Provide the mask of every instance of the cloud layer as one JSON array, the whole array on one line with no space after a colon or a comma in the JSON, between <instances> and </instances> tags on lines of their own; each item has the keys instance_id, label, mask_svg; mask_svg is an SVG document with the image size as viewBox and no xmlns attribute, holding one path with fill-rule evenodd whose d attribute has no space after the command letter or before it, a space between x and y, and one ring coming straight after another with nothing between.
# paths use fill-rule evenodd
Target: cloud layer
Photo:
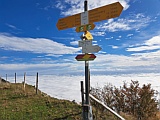
<instances>
[{"instance_id":1,"label":"cloud layer","mask_svg":"<svg viewBox=\"0 0 160 120\"><path fill-rule=\"evenodd\" d=\"M141 51L156 50L160 50L160 34L159 36L155 36L148 40L146 40L143 44L135 45L131 46L133 47L127 48L127 51L132 51L136 52L139 51L137 52Z\"/></svg>"},{"instance_id":2,"label":"cloud layer","mask_svg":"<svg viewBox=\"0 0 160 120\"><path fill-rule=\"evenodd\" d=\"M124 55L108 54L100 53L96 55L97 57L90 65L92 71L96 74L119 74L142 73L158 73L160 70L160 41L159 43L160 36L155 36L151 38L147 40L146 40L141 44L132 45L132 47L125 48L127 52L135 52L130 55ZM34 63L10 63L0 64L0 67L4 74L7 70L7 72L11 72L20 71L18 72L31 71L29 72L38 71L44 74L82 74L84 69L84 65L83 62L77 62L75 59L76 55L74 53L73 55L67 56L63 56L63 59L59 59L55 60L49 58L44 59L42 55L42 57L32 58L31 60L36 62ZM2 35L1 33L0 38L0 48L6 50L19 51L37 53L44 53L47 55L45 56L50 56L54 54L59 54L57 55L64 54L71 54L79 51L80 49L81 48L68 47L60 43L55 42L51 40L42 38L21 38L12 36ZM0 56L0 60L3 61L10 58L4 56ZM120 46L110 46L114 49L119 49ZM76 45L78 43L74 41L75 42L71 42L72 45ZM150 52L142 52L145 51L149 51L150 49Z\"/></svg>"},{"instance_id":3,"label":"cloud layer","mask_svg":"<svg viewBox=\"0 0 160 120\"><path fill-rule=\"evenodd\" d=\"M53 54L72 54L77 52L81 49L78 48L70 47L60 43L54 41L49 39L43 38L22 38L13 36L3 35L5 34L0 34L0 48L5 50L20 51L36 53Z\"/></svg>"},{"instance_id":4,"label":"cloud layer","mask_svg":"<svg viewBox=\"0 0 160 120\"><path fill-rule=\"evenodd\" d=\"M43 92L44 92L53 97L59 98L60 99L75 100L77 101L75 102L81 102L80 85L80 81L84 81L84 76L65 76L47 75L41 75L40 73L39 78L39 89ZM127 75L128 76L123 75L119 76L119 75L112 76L108 75L100 75L96 76L92 74L91 75L91 86L94 87L103 87L109 83L118 88L124 84L124 81L129 84L131 81L132 80L136 81L137 79L139 82L141 87L144 84L151 84L153 89L159 91L160 93L160 86L158 86L160 81L160 75L158 74L148 74L147 76L144 74L138 74L140 75L135 74ZM36 78L36 74L33 76L26 76L26 83L28 84L35 85ZM18 74L17 78L17 82L20 83L23 81L23 76L19 76ZM11 82L14 82L14 77L10 77L7 79Z\"/></svg>"}]
</instances>

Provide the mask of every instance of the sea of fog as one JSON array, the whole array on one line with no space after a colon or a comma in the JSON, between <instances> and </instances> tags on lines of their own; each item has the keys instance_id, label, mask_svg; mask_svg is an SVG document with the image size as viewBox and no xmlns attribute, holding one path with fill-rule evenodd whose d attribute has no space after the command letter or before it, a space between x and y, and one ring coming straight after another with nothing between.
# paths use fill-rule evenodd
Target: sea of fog
<instances>
[{"instance_id":1,"label":"sea of fog","mask_svg":"<svg viewBox=\"0 0 160 120\"><path fill-rule=\"evenodd\" d=\"M60 99L74 100L77 102L81 102L80 81L84 81L85 77L83 76L66 76L48 75L39 75L39 81L38 85L40 90L45 93L46 93L52 97L54 97ZM114 86L119 87L123 85L124 81L128 83L131 83L131 80L138 81L139 81L141 87L144 84L151 84L153 89L159 91L160 93L160 74L137 74L139 75L133 74L128 74L126 75L91 75L91 81L90 79L91 85L91 87L102 87L107 84L110 83ZM26 83L31 85L35 85L36 81L36 76L27 76L26 74ZM24 76L17 76L17 82L22 83L23 79L24 81ZM11 77L8 76L7 80L10 82L14 82L15 78L13 77L15 76Z\"/></svg>"}]
</instances>

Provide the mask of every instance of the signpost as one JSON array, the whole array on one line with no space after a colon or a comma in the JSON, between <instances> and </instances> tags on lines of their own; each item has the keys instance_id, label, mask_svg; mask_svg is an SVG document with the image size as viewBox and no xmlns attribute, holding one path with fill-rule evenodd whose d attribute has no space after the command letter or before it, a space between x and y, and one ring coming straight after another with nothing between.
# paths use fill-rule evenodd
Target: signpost
<instances>
[{"instance_id":1,"label":"signpost","mask_svg":"<svg viewBox=\"0 0 160 120\"><path fill-rule=\"evenodd\" d=\"M78 32L84 32L84 33L81 37L82 41L79 41L79 47L82 47L82 53L86 53L85 54L81 54L76 56L75 59L78 61L85 61L85 92L83 89L83 81L81 81L81 88L82 98L83 116L83 120L93 120L92 112L92 108L90 104L89 95L90 90L89 65L89 61L93 60L97 57L93 54L90 53L98 52L102 49L97 45L94 45L93 47L92 43L93 37L89 31L89 30L93 30L95 27L94 22L98 22L104 20L113 18L118 17L121 13L123 9L123 6L118 2L117 2L107 5L94 9L88 11L88 9L87 0L85 0L84 3L84 12L63 18L59 19L56 26L57 26L58 30L63 30L69 28L76 27L75 31Z\"/></svg>"},{"instance_id":2,"label":"signpost","mask_svg":"<svg viewBox=\"0 0 160 120\"><path fill-rule=\"evenodd\" d=\"M71 28L83 25L90 24L96 22L113 18L120 16L121 13L123 9L123 6L118 2L117 2L107 5L94 9L87 11L85 11L81 13L70 16L63 18L59 19L57 23L57 26L58 30L63 30L69 28Z\"/></svg>"}]
</instances>

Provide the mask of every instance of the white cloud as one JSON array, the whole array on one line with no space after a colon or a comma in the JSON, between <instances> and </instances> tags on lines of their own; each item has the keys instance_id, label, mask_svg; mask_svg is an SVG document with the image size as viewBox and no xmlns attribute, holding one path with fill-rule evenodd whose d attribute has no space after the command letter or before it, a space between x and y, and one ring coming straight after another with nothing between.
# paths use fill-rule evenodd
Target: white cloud
<instances>
[{"instance_id":1,"label":"white cloud","mask_svg":"<svg viewBox=\"0 0 160 120\"><path fill-rule=\"evenodd\" d=\"M60 55L56 54L57 55L53 54L48 54L44 56L48 56L57 57L57 58L62 56L64 55Z\"/></svg>"},{"instance_id":2,"label":"white cloud","mask_svg":"<svg viewBox=\"0 0 160 120\"><path fill-rule=\"evenodd\" d=\"M68 64L62 63L56 63L54 64L0 64L1 71L2 70L16 70L14 71L19 70L17 71L26 70L34 70L32 69L36 70L36 69L40 71L47 68L50 69L48 68L53 68L58 69L59 68L68 66Z\"/></svg>"},{"instance_id":3,"label":"white cloud","mask_svg":"<svg viewBox=\"0 0 160 120\"><path fill-rule=\"evenodd\" d=\"M127 37L129 37L133 36L133 34L128 34Z\"/></svg>"},{"instance_id":4,"label":"white cloud","mask_svg":"<svg viewBox=\"0 0 160 120\"><path fill-rule=\"evenodd\" d=\"M107 45L113 48L111 49L118 49L120 47L113 45Z\"/></svg>"},{"instance_id":5,"label":"white cloud","mask_svg":"<svg viewBox=\"0 0 160 120\"><path fill-rule=\"evenodd\" d=\"M138 51L142 51L151 50L160 49L160 46L142 46L138 47L132 48L127 48L126 52L127 51L133 51L137 52Z\"/></svg>"},{"instance_id":6,"label":"white cloud","mask_svg":"<svg viewBox=\"0 0 160 120\"><path fill-rule=\"evenodd\" d=\"M157 52L145 54L133 54L130 56L120 55L102 54L98 54L96 59L94 60L94 64L92 64L90 65L93 72L94 69L95 73L97 72L101 74L101 73L112 74L121 74L138 73L158 73L156 72L160 71L160 65L159 60L160 62L160 55L159 57L160 52L157 51Z\"/></svg>"},{"instance_id":7,"label":"white cloud","mask_svg":"<svg viewBox=\"0 0 160 120\"><path fill-rule=\"evenodd\" d=\"M72 37L52 37L53 39L64 40L74 40L76 38ZM72 34L71 33L71 35L72 35Z\"/></svg>"},{"instance_id":8,"label":"white cloud","mask_svg":"<svg viewBox=\"0 0 160 120\"><path fill-rule=\"evenodd\" d=\"M20 29L15 26L11 24L6 23L5 25L12 29L17 31L21 31L21 29Z\"/></svg>"},{"instance_id":9,"label":"white cloud","mask_svg":"<svg viewBox=\"0 0 160 120\"><path fill-rule=\"evenodd\" d=\"M84 0L67 0L63 1L58 1L56 5L57 8L61 10L62 10L61 14L66 16L75 14L80 13L84 11ZM89 10L103 6L109 4L119 1L122 5L124 8L125 11L129 6L129 4L128 4L130 0L109 0L111 1L103 0L88 0L88 4ZM66 8L65 10L61 8ZM70 7L65 7L68 6Z\"/></svg>"},{"instance_id":10,"label":"white cloud","mask_svg":"<svg viewBox=\"0 0 160 120\"><path fill-rule=\"evenodd\" d=\"M92 43L97 43L97 41L93 40Z\"/></svg>"},{"instance_id":11,"label":"white cloud","mask_svg":"<svg viewBox=\"0 0 160 120\"><path fill-rule=\"evenodd\" d=\"M15 26L10 24L6 23L7 26L13 29L17 29Z\"/></svg>"},{"instance_id":12,"label":"white cloud","mask_svg":"<svg viewBox=\"0 0 160 120\"><path fill-rule=\"evenodd\" d=\"M153 50L160 49L160 35L158 36L152 37L151 39L147 40L142 44L141 45L137 44L139 45L132 45L132 47L131 48L127 48L127 51L140 51Z\"/></svg>"},{"instance_id":13,"label":"white cloud","mask_svg":"<svg viewBox=\"0 0 160 120\"><path fill-rule=\"evenodd\" d=\"M112 46L113 50L114 49L120 48L117 46Z\"/></svg>"},{"instance_id":14,"label":"white cloud","mask_svg":"<svg viewBox=\"0 0 160 120\"><path fill-rule=\"evenodd\" d=\"M107 40L113 39L113 37L109 37L111 38L104 38Z\"/></svg>"},{"instance_id":15,"label":"white cloud","mask_svg":"<svg viewBox=\"0 0 160 120\"><path fill-rule=\"evenodd\" d=\"M69 43L72 45L78 45L78 41L73 41Z\"/></svg>"},{"instance_id":16,"label":"white cloud","mask_svg":"<svg viewBox=\"0 0 160 120\"><path fill-rule=\"evenodd\" d=\"M128 2L130 1L128 0L109 0L111 1L104 0L100 0L96 1L92 0L88 0L89 2L89 8L92 9L96 8L109 4L116 2L120 2L124 8L125 11L129 6Z\"/></svg>"},{"instance_id":17,"label":"white cloud","mask_svg":"<svg viewBox=\"0 0 160 120\"><path fill-rule=\"evenodd\" d=\"M10 57L4 56L0 56L0 59L6 59Z\"/></svg>"},{"instance_id":18,"label":"white cloud","mask_svg":"<svg viewBox=\"0 0 160 120\"><path fill-rule=\"evenodd\" d=\"M152 22L151 18L141 13L137 14L129 15L129 17L123 18L121 18L117 20L113 20L113 19L110 21L104 22L95 28L99 30L100 29L104 31L111 31L109 32L121 31L134 30L138 31L140 29L145 27L149 25L150 22Z\"/></svg>"},{"instance_id":19,"label":"white cloud","mask_svg":"<svg viewBox=\"0 0 160 120\"><path fill-rule=\"evenodd\" d=\"M0 48L5 50L22 51L37 53L54 54L72 54L77 52L81 49L77 48L66 46L63 44L53 41L49 39L41 38L22 38L13 36L9 36L2 34L0 34Z\"/></svg>"},{"instance_id":20,"label":"white cloud","mask_svg":"<svg viewBox=\"0 0 160 120\"><path fill-rule=\"evenodd\" d=\"M58 0L55 6L57 8L61 10L65 10L63 9L66 8L63 4L62 6L62 3L59 1Z\"/></svg>"},{"instance_id":21,"label":"white cloud","mask_svg":"<svg viewBox=\"0 0 160 120\"><path fill-rule=\"evenodd\" d=\"M124 22L121 22L126 20L122 19L119 19L119 21L118 22L114 22L107 24L109 25L103 25L96 28L99 29L104 29L106 31L107 30L112 32L122 30L129 30L130 29L128 25Z\"/></svg>"},{"instance_id":22,"label":"white cloud","mask_svg":"<svg viewBox=\"0 0 160 120\"><path fill-rule=\"evenodd\" d=\"M146 45L152 46L153 45L160 45L160 35L158 36L156 36L152 38L151 39L146 41L145 44Z\"/></svg>"},{"instance_id":23,"label":"white cloud","mask_svg":"<svg viewBox=\"0 0 160 120\"><path fill-rule=\"evenodd\" d=\"M107 33L100 31L102 32L92 32L92 35L95 36L105 36L106 34Z\"/></svg>"},{"instance_id":24,"label":"white cloud","mask_svg":"<svg viewBox=\"0 0 160 120\"><path fill-rule=\"evenodd\" d=\"M117 36L120 38L122 38L122 36Z\"/></svg>"}]
</instances>

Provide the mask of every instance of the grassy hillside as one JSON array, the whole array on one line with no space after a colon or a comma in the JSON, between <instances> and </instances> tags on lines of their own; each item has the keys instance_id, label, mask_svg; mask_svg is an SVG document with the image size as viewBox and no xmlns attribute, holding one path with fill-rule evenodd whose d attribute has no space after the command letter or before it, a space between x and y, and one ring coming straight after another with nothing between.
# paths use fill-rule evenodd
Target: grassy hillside
<instances>
[{"instance_id":1,"label":"grassy hillside","mask_svg":"<svg viewBox=\"0 0 160 120\"><path fill-rule=\"evenodd\" d=\"M80 106L75 103L65 100L60 100L53 98L50 97L45 94L38 91L38 94L36 95L35 89L34 87L30 85L26 85L25 89L24 91L23 84L17 83L19 84L4 83L0 83L0 120L79 120L81 116L81 106Z\"/></svg>"},{"instance_id":2,"label":"grassy hillside","mask_svg":"<svg viewBox=\"0 0 160 120\"><path fill-rule=\"evenodd\" d=\"M16 83L18 84L0 82L0 120L81 120L81 106L73 102L72 102L65 100L61 100L54 98L51 97L46 94L41 92L42 91L38 91L38 94L36 94L35 87L30 85L25 85L25 91L22 83ZM117 120L117 118L110 113L106 111L107 112L100 112L98 115L100 119L98 120L104 120L104 118L108 120ZM131 116L121 113L122 116L127 120L137 120ZM96 108L93 108L93 112L95 115Z\"/></svg>"}]
</instances>

